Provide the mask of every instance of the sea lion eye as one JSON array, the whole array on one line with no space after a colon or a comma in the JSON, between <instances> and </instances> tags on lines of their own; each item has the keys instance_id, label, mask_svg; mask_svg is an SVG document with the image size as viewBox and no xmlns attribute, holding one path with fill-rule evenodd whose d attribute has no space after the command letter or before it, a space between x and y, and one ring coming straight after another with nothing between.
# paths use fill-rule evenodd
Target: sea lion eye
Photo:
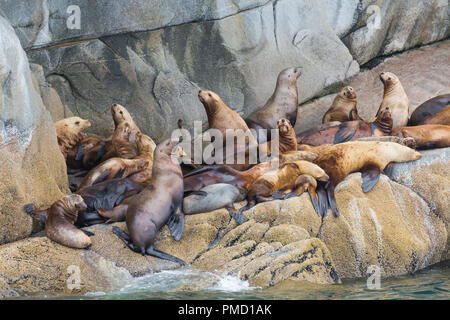
<instances>
[{"instance_id":1,"label":"sea lion eye","mask_svg":"<svg viewBox=\"0 0 450 320\"><path fill-rule=\"evenodd\" d=\"M388 77L388 80L391 80L391 77Z\"/></svg>"},{"instance_id":2,"label":"sea lion eye","mask_svg":"<svg viewBox=\"0 0 450 320\"><path fill-rule=\"evenodd\" d=\"M123 114L123 111L120 111L120 114Z\"/></svg>"},{"instance_id":3,"label":"sea lion eye","mask_svg":"<svg viewBox=\"0 0 450 320\"><path fill-rule=\"evenodd\" d=\"M209 92L208 95L209 97L213 97L212 96Z\"/></svg>"},{"instance_id":4,"label":"sea lion eye","mask_svg":"<svg viewBox=\"0 0 450 320\"><path fill-rule=\"evenodd\" d=\"M80 121L76 121L75 124L78 125L80 124Z\"/></svg>"}]
</instances>

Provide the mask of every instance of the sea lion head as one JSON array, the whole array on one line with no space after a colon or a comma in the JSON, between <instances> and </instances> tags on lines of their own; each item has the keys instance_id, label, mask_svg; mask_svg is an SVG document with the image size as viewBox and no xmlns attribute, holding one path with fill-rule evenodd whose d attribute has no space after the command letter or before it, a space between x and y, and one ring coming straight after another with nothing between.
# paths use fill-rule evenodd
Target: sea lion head
<instances>
[{"instance_id":1,"label":"sea lion head","mask_svg":"<svg viewBox=\"0 0 450 320\"><path fill-rule=\"evenodd\" d=\"M115 126L117 127L120 123L127 121L132 121L132 118L130 114L127 110L126 108L119 104L113 104L111 107L111 111Z\"/></svg>"},{"instance_id":2,"label":"sea lion head","mask_svg":"<svg viewBox=\"0 0 450 320\"><path fill-rule=\"evenodd\" d=\"M296 84L297 79L299 78L302 73L302 68L300 67L291 67L285 69L280 72L278 76L277 83L285 83Z\"/></svg>"},{"instance_id":3,"label":"sea lion head","mask_svg":"<svg viewBox=\"0 0 450 320\"><path fill-rule=\"evenodd\" d=\"M213 108L219 103L223 103L223 102L219 95L216 93L212 91L208 90L200 90L198 93L198 98L200 101L204 106L207 112L209 111L213 111Z\"/></svg>"},{"instance_id":4,"label":"sea lion head","mask_svg":"<svg viewBox=\"0 0 450 320\"><path fill-rule=\"evenodd\" d=\"M399 81L398 77L394 74L390 72L381 72L380 75L380 79L383 83L385 87L390 87L394 85Z\"/></svg>"},{"instance_id":5,"label":"sea lion head","mask_svg":"<svg viewBox=\"0 0 450 320\"><path fill-rule=\"evenodd\" d=\"M279 120L278 121L276 127L279 131L279 132L284 134L288 133L290 129L292 126L289 120L284 118L283 118Z\"/></svg>"},{"instance_id":6,"label":"sea lion head","mask_svg":"<svg viewBox=\"0 0 450 320\"><path fill-rule=\"evenodd\" d=\"M66 196L62 199L64 203L65 203L67 207L72 209L75 211L82 211L87 209L87 206L84 200L80 195L76 194L72 194Z\"/></svg>"},{"instance_id":7,"label":"sea lion head","mask_svg":"<svg viewBox=\"0 0 450 320\"><path fill-rule=\"evenodd\" d=\"M63 119L55 123L55 126L59 144L74 145L78 143L79 141L87 136L84 131L91 126L90 120L86 120L79 117L71 117L69 118Z\"/></svg>"},{"instance_id":8,"label":"sea lion head","mask_svg":"<svg viewBox=\"0 0 450 320\"><path fill-rule=\"evenodd\" d=\"M305 174L301 174L303 175L298 176L295 183L297 187L300 187L303 192L307 191L310 186L314 187L315 189L317 186L317 181L311 175Z\"/></svg>"},{"instance_id":9,"label":"sea lion head","mask_svg":"<svg viewBox=\"0 0 450 320\"><path fill-rule=\"evenodd\" d=\"M167 139L158 145L156 148L157 151L166 155L171 156L178 158L180 158L186 156L186 154L183 149L179 144L180 144L180 140L177 138L173 138L171 139Z\"/></svg>"},{"instance_id":10,"label":"sea lion head","mask_svg":"<svg viewBox=\"0 0 450 320\"><path fill-rule=\"evenodd\" d=\"M356 91L350 86L346 86L339 92L339 96L345 99L353 100L357 98L356 93Z\"/></svg>"}]
</instances>

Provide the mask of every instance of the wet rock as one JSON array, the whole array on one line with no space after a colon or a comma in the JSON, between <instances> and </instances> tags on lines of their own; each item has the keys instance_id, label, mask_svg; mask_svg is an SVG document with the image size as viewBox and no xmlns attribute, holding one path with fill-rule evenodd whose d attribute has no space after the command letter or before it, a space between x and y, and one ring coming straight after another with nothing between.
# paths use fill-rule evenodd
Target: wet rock
<instances>
[{"instance_id":1,"label":"wet rock","mask_svg":"<svg viewBox=\"0 0 450 320\"><path fill-rule=\"evenodd\" d=\"M41 98L34 86L27 58L13 29L4 18L0 17L0 76L0 223L0 244L9 242L26 237L38 226L33 226L32 220L23 209L23 205L27 203L34 203L38 206L48 206L68 192L68 185L65 162L57 143L55 128L49 114L46 110Z\"/></svg>"}]
</instances>

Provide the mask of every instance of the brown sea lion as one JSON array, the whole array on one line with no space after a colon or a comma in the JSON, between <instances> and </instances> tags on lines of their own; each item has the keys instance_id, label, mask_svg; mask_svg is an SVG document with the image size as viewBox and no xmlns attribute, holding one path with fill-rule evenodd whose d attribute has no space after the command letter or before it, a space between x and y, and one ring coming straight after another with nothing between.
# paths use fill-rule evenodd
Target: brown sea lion
<instances>
[{"instance_id":1,"label":"brown sea lion","mask_svg":"<svg viewBox=\"0 0 450 320\"><path fill-rule=\"evenodd\" d=\"M347 121L361 120L357 112L357 96L355 91L351 86L346 86L337 94L333 101L332 105L329 109L324 115L322 119L322 123L326 123L334 121L344 122Z\"/></svg>"},{"instance_id":2,"label":"brown sea lion","mask_svg":"<svg viewBox=\"0 0 450 320\"><path fill-rule=\"evenodd\" d=\"M87 134L83 131L90 127L91 123L87 120L83 119L79 117L70 117L57 121L55 124L56 131L58 144L63 155L66 160L69 153L73 153L75 155L77 151L76 148L81 140L87 137Z\"/></svg>"},{"instance_id":3,"label":"brown sea lion","mask_svg":"<svg viewBox=\"0 0 450 320\"><path fill-rule=\"evenodd\" d=\"M320 183L316 190L318 194L320 212L322 216L326 215L329 205L335 216L339 216L339 214L334 193L335 188L348 174L358 171L362 173L362 188L364 192L370 191L377 183L381 172L386 166L392 162L405 162L420 159L420 153L412 149L394 142L388 142L350 141L342 144L323 146L318 158L313 162L324 170L330 178L324 188Z\"/></svg>"},{"instance_id":4,"label":"brown sea lion","mask_svg":"<svg viewBox=\"0 0 450 320\"><path fill-rule=\"evenodd\" d=\"M361 120L349 121L336 125L325 126L323 125L313 128L298 134L297 137L297 142L300 144L305 144L313 146L316 146L324 144L336 144L353 140L356 140L363 137L378 136L390 135L392 127L392 118L390 109L387 105L383 111L379 114L374 122L368 122Z\"/></svg>"},{"instance_id":5,"label":"brown sea lion","mask_svg":"<svg viewBox=\"0 0 450 320\"><path fill-rule=\"evenodd\" d=\"M258 143L262 143L271 139L270 133L270 129L275 129L278 119L285 118L289 120L294 127L295 125L297 116L298 102L298 94L297 81L301 74L301 67L292 67L283 70L279 73L275 89L272 95L262 108L250 114L245 120L249 128L256 130ZM260 130L261 129L267 129L267 135L262 136Z\"/></svg>"},{"instance_id":6,"label":"brown sea lion","mask_svg":"<svg viewBox=\"0 0 450 320\"><path fill-rule=\"evenodd\" d=\"M439 148L450 147L450 126L446 125L439 125L427 124L425 125L412 126L402 127L398 128L393 131L392 135L397 136L403 138L413 138L415 141L417 149Z\"/></svg>"},{"instance_id":7,"label":"brown sea lion","mask_svg":"<svg viewBox=\"0 0 450 320\"><path fill-rule=\"evenodd\" d=\"M256 165L245 171L238 171L226 165L213 165L190 172L184 176L184 192L197 191L211 184L224 183L231 184L237 187L241 187L248 190L253 182L262 174L272 169L273 165L269 162L265 162Z\"/></svg>"},{"instance_id":8,"label":"brown sea lion","mask_svg":"<svg viewBox=\"0 0 450 320\"><path fill-rule=\"evenodd\" d=\"M101 159L107 151L108 143L110 142L93 137L88 137L83 139L78 143L76 148L72 149L67 155L66 162L68 171L72 170L89 170L98 165Z\"/></svg>"},{"instance_id":9,"label":"brown sea lion","mask_svg":"<svg viewBox=\"0 0 450 320\"><path fill-rule=\"evenodd\" d=\"M450 105L449 105L437 113L426 118L417 125L420 125L433 124L450 125Z\"/></svg>"},{"instance_id":10,"label":"brown sea lion","mask_svg":"<svg viewBox=\"0 0 450 320\"><path fill-rule=\"evenodd\" d=\"M439 112L450 105L450 92L449 94L445 94L434 97L426 101L417 107L412 113L408 122L408 126L414 126L419 124L425 119Z\"/></svg>"},{"instance_id":11,"label":"brown sea lion","mask_svg":"<svg viewBox=\"0 0 450 320\"><path fill-rule=\"evenodd\" d=\"M278 121L276 127L278 131L278 143L279 155L293 151L297 151L297 139L296 134L293 127L288 119L283 118ZM263 143L259 144L259 148L264 148L264 153L265 151L267 155L272 153L272 140Z\"/></svg>"},{"instance_id":12,"label":"brown sea lion","mask_svg":"<svg viewBox=\"0 0 450 320\"><path fill-rule=\"evenodd\" d=\"M203 104L208 117L209 129L216 129L220 131L223 137L223 145L225 148L227 129L229 134L230 132L245 134L245 146L239 150L237 139L234 139L234 155L227 155L224 147L223 155L227 160L224 162L228 164L233 168L237 170L245 170L250 166L249 159L249 152L257 152L257 143L244 120L242 119L240 115L225 104L219 95L211 91L204 90L200 90L198 94L199 101ZM245 153L245 163L239 164L237 154L241 152ZM233 162L232 164L228 162Z\"/></svg>"},{"instance_id":13,"label":"brown sea lion","mask_svg":"<svg viewBox=\"0 0 450 320\"><path fill-rule=\"evenodd\" d=\"M408 121L409 111L409 100L406 93L403 88L402 84L396 75L390 72L381 72L380 79L383 83L384 87L383 99L379 108L376 116L378 117L379 114L384 111L386 107L389 107L392 115L393 122L392 129L407 125Z\"/></svg>"},{"instance_id":14,"label":"brown sea lion","mask_svg":"<svg viewBox=\"0 0 450 320\"><path fill-rule=\"evenodd\" d=\"M132 159L126 159L114 157L109 159L92 169L84 178L79 187L80 188L86 187L102 181L110 180L116 178L125 178L132 174L148 168L150 166L149 170L151 171L154 150L156 146L151 138L137 131L136 136L136 144L138 151L138 155Z\"/></svg>"},{"instance_id":15,"label":"brown sea lion","mask_svg":"<svg viewBox=\"0 0 450 320\"><path fill-rule=\"evenodd\" d=\"M125 122L118 125L112 137L111 143L114 149L115 155L121 158L130 159L136 157L138 154L136 143L136 132L132 131L129 122Z\"/></svg>"},{"instance_id":16,"label":"brown sea lion","mask_svg":"<svg viewBox=\"0 0 450 320\"><path fill-rule=\"evenodd\" d=\"M130 249L143 255L148 254L163 259L165 259L185 265L184 261L166 253L154 249L154 243L157 233L163 226L167 224L175 240L180 240L183 232L184 224L184 215L182 211L183 189L183 179L181 169L178 162L179 148L179 139L169 139L158 145L155 151L151 184L141 192L130 200L126 214L126 222L129 235L119 228L114 227L113 231L117 236L123 240Z\"/></svg>"},{"instance_id":17,"label":"brown sea lion","mask_svg":"<svg viewBox=\"0 0 450 320\"><path fill-rule=\"evenodd\" d=\"M257 203L273 200L275 199L271 196L278 190L293 190L296 186L296 180L299 175L307 174L321 181L328 181L328 175L318 166L313 163L306 161L296 161L281 165L280 168L266 172L256 179L251 186L247 196L248 203L247 206L243 207L238 211L234 209L228 208L228 210L231 216L235 217L238 222L242 223L242 212L252 207ZM317 207L316 203L313 207Z\"/></svg>"},{"instance_id":18,"label":"brown sea lion","mask_svg":"<svg viewBox=\"0 0 450 320\"><path fill-rule=\"evenodd\" d=\"M310 175L306 174L302 174L297 177L294 184L294 188L287 188L276 192L271 196L275 199L287 199L294 196L299 196L307 191L310 197L311 202L315 210L319 215L318 199L317 192L316 194L317 183L316 179Z\"/></svg>"},{"instance_id":19,"label":"brown sea lion","mask_svg":"<svg viewBox=\"0 0 450 320\"><path fill-rule=\"evenodd\" d=\"M78 212L87 208L87 206L80 195L73 194L65 196L56 202L49 208L45 225L45 233L48 238L62 245L73 248L85 248L91 245L91 241L88 235L87 235L81 230L75 227L74 224L77 219Z\"/></svg>"}]
</instances>

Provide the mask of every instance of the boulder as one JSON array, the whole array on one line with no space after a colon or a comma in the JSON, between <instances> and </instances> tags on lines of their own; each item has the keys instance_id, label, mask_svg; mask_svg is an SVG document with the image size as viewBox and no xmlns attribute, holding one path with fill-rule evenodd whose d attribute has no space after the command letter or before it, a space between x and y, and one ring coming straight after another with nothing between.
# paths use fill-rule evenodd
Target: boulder
<instances>
[{"instance_id":1,"label":"boulder","mask_svg":"<svg viewBox=\"0 0 450 320\"><path fill-rule=\"evenodd\" d=\"M0 244L21 239L31 234L33 230L33 223L31 218L23 209L23 205L27 203L34 203L39 206L48 206L68 192L68 184L65 161L58 147L55 128L49 114L46 110L41 98L34 86L27 58L13 29L4 18L0 17L0 27L2 31L0 35L0 161Z\"/></svg>"}]
</instances>

